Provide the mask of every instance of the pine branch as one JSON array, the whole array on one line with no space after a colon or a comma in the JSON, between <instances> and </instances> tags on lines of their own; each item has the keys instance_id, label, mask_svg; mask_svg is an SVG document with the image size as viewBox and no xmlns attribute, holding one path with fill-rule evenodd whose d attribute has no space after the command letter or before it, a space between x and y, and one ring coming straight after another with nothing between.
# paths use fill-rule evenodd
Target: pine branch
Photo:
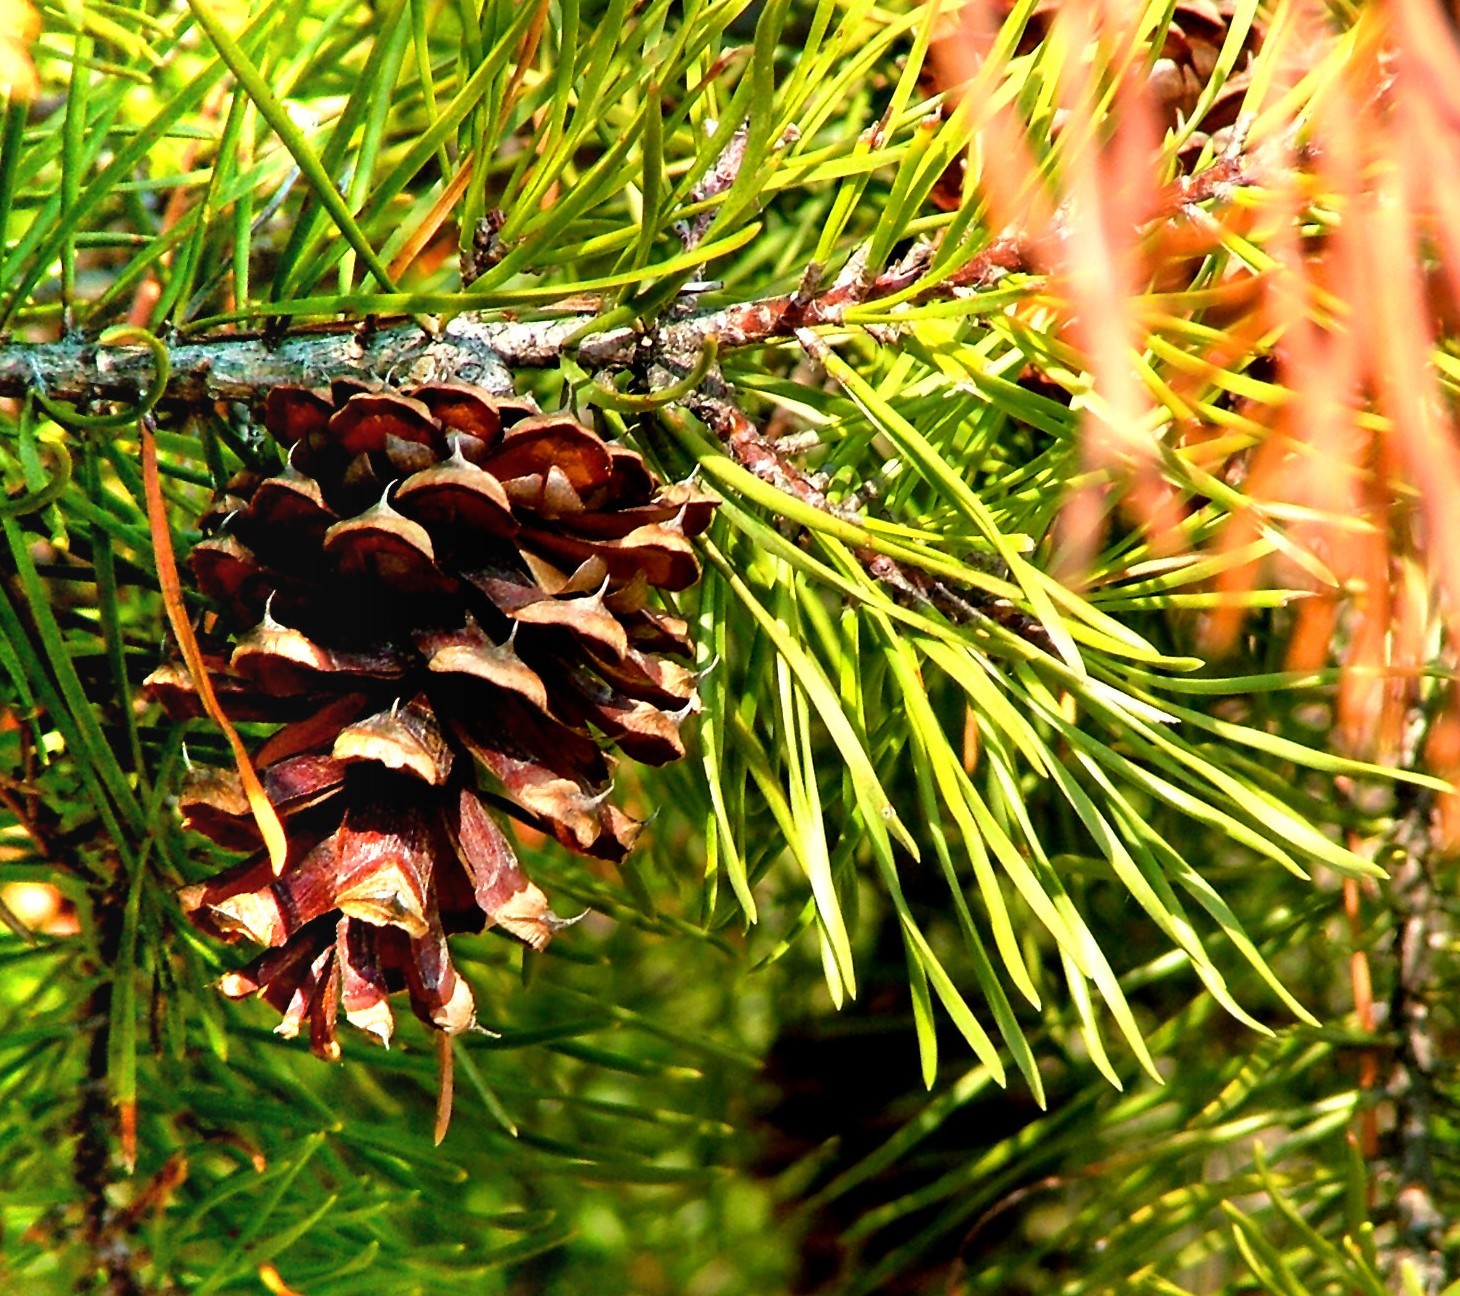
<instances>
[{"instance_id":1,"label":"pine branch","mask_svg":"<svg viewBox=\"0 0 1460 1296\"><path fill-rule=\"evenodd\" d=\"M590 333L596 315L591 311L545 320L490 320L467 314L457 316L434 337L416 324L360 325L343 322L306 326L274 342L261 333L224 335L170 344L171 373L163 400L192 407L221 400L258 403L267 390L280 384L316 385L347 376L407 385L444 381L471 382L498 392L512 389L508 367L544 367L571 353L588 369L626 369L651 357L679 369L690 369L713 337L721 350L747 348L793 337L801 330L844 323L848 310L900 295L915 303L976 295L1012 274L1038 272L1038 254L1022 234L1013 231L995 239L951 273L930 270L934 249L921 243L883 272L869 276L863 258L854 253L830 288L820 289L821 267L811 264L796 291L667 319L652 328L620 327ZM0 342L0 396L19 396L36 387L52 397L70 401L137 401L150 385L151 361L146 351L104 349L89 341L68 339L52 343ZM1203 172L1170 185L1155 202L1153 223L1179 219L1204 201L1229 201L1234 191L1258 179L1246 159L1235 147Z\"/></svg>"}]
</instances>

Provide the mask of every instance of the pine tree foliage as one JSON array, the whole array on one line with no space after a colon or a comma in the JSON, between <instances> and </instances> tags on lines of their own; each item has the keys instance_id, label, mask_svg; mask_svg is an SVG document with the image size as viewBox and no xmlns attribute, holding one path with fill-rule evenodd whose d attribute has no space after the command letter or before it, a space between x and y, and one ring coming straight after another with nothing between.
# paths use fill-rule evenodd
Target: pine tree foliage
<instances>
[{"instance_id":1,"label":"pine tree foliage","mask_svg":"<svg viewBox=\"0 0 1460 1296\"><path fill-rule=\"evenodd\" d=\"M332 0L43 3L0 0L0 194L0 531L0 918L0 1197L6 1286L27 1291L1241 1292L1437 1291L1457 1276L1451 1010L1451 679L1454 306L1453 90L1456 36L1431 3L870 4L869 0ZM348 1038L333 1068L211 988L241 955L191 928L176 895L232 859L179 827L175 807L186 770L233 759L212 724L168 720L140 689L163 655L165 618L142 443L155 432L166 521L181 551L233 473L285 466L257 416L268 391L218 388L230 349L262 341L316 387L350 372L411 385L373 354L402 336L461 338L465 320L544 409L563 409L722 500L697 548L704 579L663 603L694 629L700 705L686 762L615 770L615 798L653 822L621 866L598 865L520 833L532 878L586 917L539 955L496 933L452 938L485 1031L454 1040L455 1126L434 1145L439 1057L426 1029L406 1025L389 1053Z\"/></svg>"}]
</instances>

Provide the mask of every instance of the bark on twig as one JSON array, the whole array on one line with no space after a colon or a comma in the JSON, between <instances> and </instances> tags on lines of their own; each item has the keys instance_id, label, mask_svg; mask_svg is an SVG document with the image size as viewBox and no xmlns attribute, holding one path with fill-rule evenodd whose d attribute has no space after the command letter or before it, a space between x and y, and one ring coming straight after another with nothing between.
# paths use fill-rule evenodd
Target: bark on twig
<instances>
[{"instance_id":1,"label":"bark on twig","mask_svg":"<svg viewBox=\"0 0 1460 1296\"><path fill-rule=\"evenodd\" d=\"M170 347L171 373L164 399L173 404L203 406L220 401L259 402L271 387L282 384L322 385L337 377L354 377L411 385L432 381L464 381L502 392L511 390L511 377L490 338L490 329L465 318L453 321L439 338L431 338L415 325L378 329L367 337L343 325L333 331L300 331L272 345L257 337L224 337ZM64 341L44 344L0 343L0 395L19 396L34 388L65 401L137 401L152 386L152 354L143 348L104 348L92 342Z\"/></svg>"}]
</instances>

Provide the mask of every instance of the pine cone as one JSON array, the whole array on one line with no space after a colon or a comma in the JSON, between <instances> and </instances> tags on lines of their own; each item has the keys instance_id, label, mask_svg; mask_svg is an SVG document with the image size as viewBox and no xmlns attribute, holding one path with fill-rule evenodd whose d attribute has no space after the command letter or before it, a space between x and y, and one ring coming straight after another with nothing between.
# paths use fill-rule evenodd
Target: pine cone
<instances>
[{"instance_id":1,"label":"pine cone","mask_svg":"<svg viewBox=\"0 0 1460 1296\"><path fill-rule=\"evenodd\" d=\"M405 989L419 1018L450 1034L474 1024L472 993L453 969L445 937L495 925L539 949L562 923L526 876L493 813L507 813L578 852L616 861L630 848L640 826L611 803L607 744L651 765L683 756L679 724L697 705L695 687L685 623L648 606L650 589L683 590L699 577L689 539L709 525L714 500L685 486L661 487L637 454L608 442L564 414L538 414L529 403L458 385L427 385L407 394L338 382L329 395L297 387L274 388L267 399L265 425L289 449L286 469L271 478L242 472L210 511L189 562L199 588L214 602L199 636L215 692L231 718L280 723L252 757L290 843L284 871L276 878L235 771L195 769L181 798L186 823L225 847L254 852L243 863L181 893L183 907L199 927L229 942L244 936L269 950L220 984L228 996L260 995L282 1013L281 1034L308 1029L315 1052L336 1059L338 1014L388 1044L394 1024L388 995ZM177 716L201 713L192 678L172 663L149 678L148 691Z\"/></svg>"}]
</instances>

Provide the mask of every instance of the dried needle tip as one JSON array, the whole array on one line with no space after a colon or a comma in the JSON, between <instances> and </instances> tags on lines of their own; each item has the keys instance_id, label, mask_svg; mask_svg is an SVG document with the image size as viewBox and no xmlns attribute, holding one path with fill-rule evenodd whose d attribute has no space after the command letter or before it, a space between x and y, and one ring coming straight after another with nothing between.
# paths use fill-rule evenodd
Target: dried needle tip
<instances>
[{"instance_id":1,"label":"dried needle tip","mask_svg":"<svg viewBox=\"0 0 1460 1296\"><path fill-rule=\"evenodd\" d=\"M442 1033L437 1036L437 1053L439 1069L436 1117L433 1135L435 1145L439 1146L443 1141L450 1126L454 1100L454 1041L451 1035Z\"/></svg>"}]
</instances>

